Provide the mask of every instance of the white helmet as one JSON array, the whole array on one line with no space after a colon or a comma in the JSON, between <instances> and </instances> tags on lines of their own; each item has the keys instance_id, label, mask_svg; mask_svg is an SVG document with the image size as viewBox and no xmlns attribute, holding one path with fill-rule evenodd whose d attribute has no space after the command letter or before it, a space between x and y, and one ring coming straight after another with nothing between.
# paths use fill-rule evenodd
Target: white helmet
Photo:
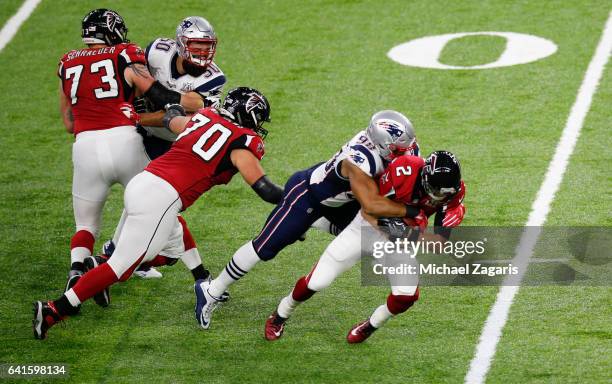
<instances>
[{"instance_id":1,"label":"white helmet","mask_svg":"<svg viewBox=\"0 0 612 384\"><path fill-rule=\"evenodd\" d=\"M391 110L384 110L376 113L372 116L371 120L366 132L367 135L374 144L383 158L388 161L392 160L395 156L406 153L416 146L416 139L414 129L409 119L399 112Z\"/></svg>"},{"instance_id":2,"label":"white helmet","mask_svg":"<svg viewBox=\"0 0 612 384\"><path fill-rule=\"evenodd\" d=\"M196 66L206 68L212 61L216 50L217 38L212 26L208 21L201 17L195 16L190 16L181 21L176 30L176 39L179 55L188 62ZM190 43L195 43L193 42L210 43L210 47L205 49L190 47Z\"/></svg>"}]
</instances>

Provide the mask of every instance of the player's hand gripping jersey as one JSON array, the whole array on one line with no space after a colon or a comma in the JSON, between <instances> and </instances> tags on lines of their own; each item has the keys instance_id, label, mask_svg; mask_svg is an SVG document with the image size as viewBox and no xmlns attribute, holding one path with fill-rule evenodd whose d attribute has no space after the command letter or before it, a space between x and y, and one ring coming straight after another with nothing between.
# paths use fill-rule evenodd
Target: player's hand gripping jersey
<instances>
[{"instance_id":1,"label":"player's hand gripping jersey","mask_svg":"<svg viewBox=\"0 0 612 384\"><path fill-rule=\"evenodd\" d=\"M124 70L132 63L146 64L144 53L137 45L126 43L116 45L96 49L86 48L71 51L64 55L59 64L58 74L62 82L63 92L71 102L72 113L74 117L74 135L86 131L101 130L121 126L134 126L134 121L121 108L124 103L133 103L134 92L124 79Z\"/></svg>"},{"instance_id":2,"label":"player's hand gripping jersey","mask_svg":"<svg viewBox=\"0 0 612 384\"><path fill-rule=\"evenodd\" d=\"M212 108L205 108L198 111L187 125L185 131L180 135L167 153L152 161L145 169L165 180L173 186L181 198L183 211L204 193L215 185L227 184L238 171L231 162L230 155L232 150L239 149L246 149L250 151L260 160L264 154L264 144L260 137L251 130L239 126L221 116L218 111Z\"/></svg>"},{"instance_id":3,"label":"player's hand gripping jersey","mask_svg":"<svg viewBox=\"0 0 612 384\"><path fill-rule=\"evenodd\" d=\"M426 163L422 158L415 156L409 156L405 155L397 158L392 161L379 179L379 189L381 194L389 198L402 203L416 206L423 210L428 217L436 213L435 224L436 228L434 230L438 233L441 227L445 227L450 228L458 226L462 221L465 211L463 203L466 188L464 182L461 180L459 192L447 199L441 200L434 200L425 192L421 186L421 171Z\"/></svg>"}]
</instances>

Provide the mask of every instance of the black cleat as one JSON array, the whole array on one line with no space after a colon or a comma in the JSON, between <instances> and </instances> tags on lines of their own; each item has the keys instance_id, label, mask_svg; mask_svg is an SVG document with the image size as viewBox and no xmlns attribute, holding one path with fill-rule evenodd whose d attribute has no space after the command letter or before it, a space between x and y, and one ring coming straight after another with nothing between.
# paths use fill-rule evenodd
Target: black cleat
<instances>
[{"instance_id":1,"label":"black cleat","mask_svg":"<svg viewBox=\"0 0 612 384\"><path fill-rule=\"evenodd\" d=\"M38 301L34 303L34 317L32 321L33 332L35 339L39 339L41 340L46 338L48 329L52 327L55 324L63 319L57 311L52 302L44 302Z\"/></svg>"},{"instance_id":2,"label":"black cleat","mask_svg":"<svg viewBox=\"0 0 612 384\"><path fill-rule=\"evenodd\" d=\"M71 270L70 270L64 292L65 292L72 288L77 282L81 277L83 274L83 272L79 270L73 270L75 269Z\"/></svg>"},{"instance_id":3,"label":"black cleat","mask_svg":"<svg viewBox=\"0 0 612 384\"><path fill-rule=\"evenodd\" d=\"M85 258L84 263L86 272L91 270L97 267L98 265L106 263L108 257L101 255L91 256ZM94 301L101 307L107 307L110 303L110 291L109 287L107 287L101 291L93 296Z\"/></svg>"}]
</instances>

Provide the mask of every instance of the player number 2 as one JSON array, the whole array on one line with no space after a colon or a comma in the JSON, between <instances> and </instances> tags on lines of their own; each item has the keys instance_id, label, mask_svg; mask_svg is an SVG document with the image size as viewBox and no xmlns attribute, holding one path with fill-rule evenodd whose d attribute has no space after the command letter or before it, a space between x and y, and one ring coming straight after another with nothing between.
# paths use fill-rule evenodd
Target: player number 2
<instances>
[{"instance_id":1,"label":"player number 2","mask_svg":"<svg viewBox=\"0 0 612 384\"><path fill-rule=\"evenodd\" d=\"M206 161L210 161L218 152L232 135L232 131L220 124L214 124L201 136L197 142L193 145L192 150L202 158ZM216 139L212 145L205 151L204 148L213 135L219 131L220 134Z\"/></svg>"},{"instance_id":2,"label":"player number 2","mask_svg":"<svg viewBox=\"0 0 612 384\"><path fill-rule=\"evenodd\" d=\"M409 176L412 174L412 170L411 166L398 166L396 169L396 176L400 177L400 176L404 175L405 176Z\"/></svg>"}]
</instances>

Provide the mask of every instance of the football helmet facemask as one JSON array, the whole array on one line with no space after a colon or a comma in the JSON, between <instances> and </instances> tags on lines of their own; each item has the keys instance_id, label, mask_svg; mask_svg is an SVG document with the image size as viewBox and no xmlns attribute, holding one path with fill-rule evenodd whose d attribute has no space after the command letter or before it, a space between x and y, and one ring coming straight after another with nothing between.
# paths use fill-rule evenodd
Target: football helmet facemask
<instances>
[{"instance_id":1,"label":"football helmet facemask","mask_svg":"<svg viewBox=\"0 0 612 384\"><path fill-rule=\"evenodd\" d=\"M238 87L229 91L222 104L222 109L229 113L231 119L239 125L254 130L263 140L269 132L262 127L263 123L270 121L270 106L267 100L263 94L255 89L247 87Z\"/></svg>"},{"instance_id":2,"label":"football helmet facemask","mask_svg":"<svg viewBox=\"0 0 612 384\"><path fill-rule=\"evenodd\" d=\"M455 155L447 151L435 151L428 156L422 169L421 174L422 184L425 191L434 201L441 201L450 198L459 192L461 183L461 175L460 164Z\"/></svg>"},{"instance_id":3,"label":"football helmet facemask","mask_svg":"<svg viewBox=\"0 0 612 384\"><path fill-rule=\"evenodd\" d=\"M127 35L128 29L122 17L117 12L107 9L102 9L91 10L84 18L82 22L82 39L85 44L104 44L110 46L129 42Z\"/></svg>"},{"instance_id":4,"label":"football helmet facemask","mask_svg":"<svg viewBox=\"0 0 612 384\"><path fill-rule=\"evenodd\" d=\"M381 155L385 160L390 161L396 157L405 154L414 154L413 152L416 147L416 139L414 129L409 119L399 112L391 110L383 110L374 114L366 131L366 134L375 145Z\"/></svg>"},{"instance_id":5,"label":"football helmet facemask","mask_svg":"<svg viewBox=\"0 0 612 384\"><path fill-rule=\"evenodd\" d=\"M179 55L188 63L201 69L205 69L213 60L216 51L217 39L216 35L212 26L208 21L201 17L195 16L190 16L181 21L176 30L176 39Z\"/></svg>"}]
</instances>

